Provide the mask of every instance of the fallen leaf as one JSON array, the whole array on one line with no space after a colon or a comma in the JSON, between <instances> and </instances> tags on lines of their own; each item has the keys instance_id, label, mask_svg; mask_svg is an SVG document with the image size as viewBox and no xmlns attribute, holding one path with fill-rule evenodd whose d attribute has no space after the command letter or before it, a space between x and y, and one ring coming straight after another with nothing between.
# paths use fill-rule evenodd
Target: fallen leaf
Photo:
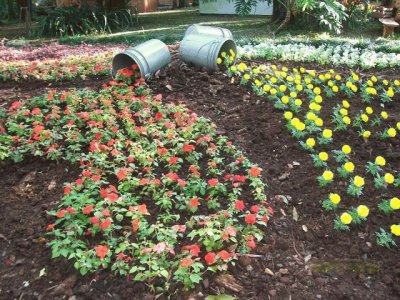
<instances>
[{"instance_id":1,"label":"fallen leaf","mask_svg":"<svg viewBox=\"0 0 400 300\"><path fill-rule=\"evenodd\" d=\"M307 255L304 259L304 260L307 265L308 261L310 261L311 257L312 257L310 253L309 255Z\"/></svg>"},{"instance_id":2,"label":"fallen leaf","mask_svg":"<svg viewBox=\"0 0 400 300\"><path fill-rule=\"evenodd\" d=\"M300 166L300 163L296 161L294 161L291 163L295 166Z\"/></svg>"},{"instance_id":3,"label":"fallen leaf","mask_svg":"<svg viewBox=\"0 0 400 300\"><path fill-rule=\"evenodd\" d=\"M264 268L266 269L264 270L267 275L274 276L275 275L273 271L268 268Z\"/></svg>"},{"instance_id":4,"label":"fallen leaf","mask_svg":"<svg viewBox=\"0 0 400 300\"><path fill-rule=\"evenodd\" d=\"M284 173L280 176L277 178L281 181L285 180L290 176L290 172L286 172Z\"/></svg>"},{"instance_id":5,"label":"fallen leaf","mask_svg":"<svg viewBox=\"0 0 400 300\"><path fill-rule=\"evenodd\" d=\"M234 276L233 276L229 274L222 274L215 278L215 281L217 284L237 293L241 292L243 289L243 287L239 284L237 282Z\"/></svg>"},{"instance_id":6,"label":"fallen leaf","mask_svg":"<svg viewBox=\"0 0 400 300\"><path fill-rule=\"evenodd\" d=\"M46 268L42 268L39 273L39 278L46 275Z\"/></svg>"},{"instance_id":7,"label":"fallen leaf","mask_svg":"<svg viewBox=\"0 0 400 300\"><path fill-rule=\"evenodd\" d=\"M167 86L166 84L166 88L171 91L173 91L173 90L172 86L168 84Z\"/></svg>"},{"instance_id":8,"label":"fallen leaf","mask_svg":"<svg viewBox=\"0 0 400 300\"><path fill-rule=\"evenodd\" d=\"M305 233L306 231L307 233L308 229L306 225L302 225L302 228Z\"/></svg>"}]
</instances>

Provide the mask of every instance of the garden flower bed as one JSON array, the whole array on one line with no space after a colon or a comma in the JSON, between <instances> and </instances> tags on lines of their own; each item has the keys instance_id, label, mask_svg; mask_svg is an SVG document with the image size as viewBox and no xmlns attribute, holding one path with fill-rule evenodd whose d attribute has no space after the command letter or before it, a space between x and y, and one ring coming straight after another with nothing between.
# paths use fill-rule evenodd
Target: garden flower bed
<instances>
[{"instance_id":1,"label":"garden flower bed","mask_svg":"<svg viewBox=\"0 0 400 300\"><path fill-rule=\"evenodd\" d=\"M232 69L230 79L221 73L210 75L175 62L150 83L151 91L141 84L134 87L87 78L76 91L77 81L61 81L49 87L40 80L22 81L17 93L2 100L1 131L3 161L0 172L4 187L0 193L6 217L0 220L1 271L0 293L10 298L25 297L51 299L73 296L80 298L128 298L134 295L141 298L166 297L166 287L174 298L199 298L220 293L234 295L240 299L291 298L390 298L397 297L400 266L396 259L397 249L378 246L376 233L381 226L390 235L391 225L396 224L396 212L385 213L386 201L396 196L399 165L394 156L399 152L398 139L384 136L390 127L397 128L399 109L395 104L398 100L398 88L393 78L386 84L371 79L372 74L365 74L356 80L350 72L340 74L341 78L330 87L328 71L309 73L297 66L298 72L270 66L248 65L244 71ZM319 94L322 98L321 109L312 112L324 121L322 129L332 129L332 144L323 142L330 136L308 129L312 124L305 120L310 104ZM337 105L345 106L344 97L350 103L346 113L353 123L361 119L358 130L335 130L340 124L334 114ZM384 182L379 188L374 186L374 176L367 172L368 161L377 166L382 178L387 172L394 176L393 183ZM346 194L355 174L366 179L360 198ZM293 100L290 91L297 86L287 77L300 75L303 88ZM369 94L358 93L368 87L378 90L370 104L363 103ZM347 153L349 161L335 161L333 149ZM324 182L317 178L325 171L333 171L333 182ZM296 116L306 127L285 128ZM316 144L311 148L307 140L313 133ZM360 89L356 93L345 82L350 81ZM347 212L352 217L350 224L342 215ZM359 137L367 131L371 131L371 137ZM184 293L182 286L195 289ZM338 111L343 121L344 114L341 106ZM329 194L339 194L341 202ZM308 133L300 137L297 131ZM303 82L309 75L310 83ZM93 89L81 90L86 85ZM9 88L9 82L0 85Z\"/></svg>"}]
</instances>

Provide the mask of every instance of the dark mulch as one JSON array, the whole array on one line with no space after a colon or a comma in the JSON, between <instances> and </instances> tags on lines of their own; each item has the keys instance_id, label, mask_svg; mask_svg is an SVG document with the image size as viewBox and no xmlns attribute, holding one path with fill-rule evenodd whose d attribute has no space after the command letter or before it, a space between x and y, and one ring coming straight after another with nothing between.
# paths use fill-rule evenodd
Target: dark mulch
<instances>
[{"instance_id":1,"label":"dark mulch","mask_svg":"<svg viewBox=\"0 0 400 300\"><path fill-rule=\"evenodd\" d=\"M162 93L167 101L182 101L198 114L212 119L217 125L220 132L226 134L256 162L265 170L264 178L269 185L268 192L276 212L267 231L265 240L252 256L241 257L235 267L231 267L227 273L234 277L223 277L209 276L197 290L191 293L174 294L172 298L187 299L191 297L202 299L202 295L222 293L233 294L242 299L392 299L400 297L400 263L397 258L397 250L389 250L376 246L374 232L369 226L362 226L347 233L337 233L332 228L332 214L324 213L319 202L324 195L315 179L320 173L313 166L311 160L288 133L279 113L275 111L271 103L254 95L247 89L232 83L221 74L210 75L204 72L197 72L183 65L175 64L150 81L150 86L158 93ZM74 269L71 263L60 260L51 260L51 254L46 242L45 227L49 221L46 212L56 206L62 193L62 183L74 179L78 168L67 164L31 159L19 164L6 163L0 166L0 205L1 209L0 230L0 299L108 299L154 299L154 294L143 284L133 283L127 279L113 276L103 271L82 278ZM48 86L42 82L15 85L19 97L36 95L45 92L46 88L90 87L96 89L109 79L101 78L84 81L77 80ZM225 284L236 280L235 293ZM369 150L356 145L356 151L361 154ZM371 225L381 222L378 217L372 216ZM298 212L298 221L293 220L293 208ZM394 144L392 151L398 151L399 144ZM281 195L285 195L289 201L286 205ZM38 277L43 268L46 275ZM0 94L4 90L1 84ZM394 159L392 163L398 168Z\"/></svg>"}]
</instances>

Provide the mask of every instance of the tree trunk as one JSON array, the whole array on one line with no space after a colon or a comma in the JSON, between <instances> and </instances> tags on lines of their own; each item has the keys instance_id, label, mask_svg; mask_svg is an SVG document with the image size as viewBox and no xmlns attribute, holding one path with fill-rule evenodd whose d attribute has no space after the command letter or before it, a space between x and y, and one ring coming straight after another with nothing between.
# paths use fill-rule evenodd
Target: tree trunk
<instances>
[{"instance_id":1,"label":"tree trunk","mask_svg":"<svg viewBox=\"0 0 400 300\"><path fill-rule=\"evenodd\" d=\"M9 20L14 19L16 19L16 14L14 6L14 1L12 0L6 0L7 10L7 16Z\"/></svg>"},{"instance_id":2,"label":"tree trunk","mask_svg":"<svg viewBox=\"0 0 400 300\"><path fill-rule=\"evenodd\" d=\"M172 4L172 8L175 9L178 7L178 0L173 0Z\"/></svg>"},{"instance_id":3,"label":"tree trunk","mask_svg":"<svg viewBox=\"0 0 400 300\"><path fill-rule=\"evenodd\" d=\"M287 5L288 0L273 0L273 12L272 21L275 23L281 22L284 18L285 17L286 11L285 5Z\"/></svg>"},{"instance_id":4,"label":"tree trunk","mask_svg":"<svg viewBox=\"0 0 400 300\"><path fill-rule=\"evenodd\" d=\"M186 4L186 0L179 0L178 3L178 7L181 8L188 6Z\"/></svg>"},{"instance_id":5,"label":"tree trunk","mask_svg":"<svg viewBox=\"0 0 400 300\"><path fill-rule=\"evenodd\" d=\"M279 26L274 32L274 34L278 33L280 30L290 23L292 14L293 4L293 0L287 0L286 3L286 13L285 17L283 21Z\"/></svg>"}]
</instances>

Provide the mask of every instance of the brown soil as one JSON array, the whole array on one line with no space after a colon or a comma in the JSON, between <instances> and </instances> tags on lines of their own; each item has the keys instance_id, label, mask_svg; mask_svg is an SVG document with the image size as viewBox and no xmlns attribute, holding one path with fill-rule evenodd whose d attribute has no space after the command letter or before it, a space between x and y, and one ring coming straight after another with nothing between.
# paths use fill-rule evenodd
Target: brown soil
<instances>
[{"instance_id":1,"label":"brown soil","mask_svg":"<svg viewBox=\"0 0 400 300\"><path fill-rule=\"evenodd\" d=\"M400 297L400 263L397 258L397 251L376 246L374 232L368 225L346 233L335 232L332 228L332 214L323 213L319 200L324 196L315 179L320 173L312 164L311 160L288 133L280 114L274 110L272 103L253 95L248 89L232 84L221 74L209 75L203 72L197 72L183 65L174 65L149 83L156 93L162 93L167 101L183 101L198 114L212 119L218 126L220 132L228 135L250 158L264 169L265 179L269 186L269 194L276 212L266 233L266 238L253 255L240 257L239 262L224 275L209 276L195 292L175 294L171 298L186 299L193 297L201 300L206 295L222 293L235 295L240 299L391 299ZM62 162L50 162L38 159L31 159L19 164L3 163L0 167L0 204L1 210L0 229L0 299L153 299L159 293L149 291L146 285L132 282L104 271L83 277L79 275L68 261L52 260L45 233L48 220L46 212L56 206L61 196L63 183L75 177L78 168ZM41 82L19 83L15 85L18 94L9 97L21 97L41 94L48 88L90 87L97 90L108 78L80 80L51 84ZM294 207L298 214L297 223L293 218ZM379 223L378 216L371 220L371 224ZM5 86L0 84L0 94L4 91ZM397 151L399 145L390 145ZM361 145L356 150L362 152ZM45 273L40 277L41 269Z\"/></svg>"}]
</instances>

